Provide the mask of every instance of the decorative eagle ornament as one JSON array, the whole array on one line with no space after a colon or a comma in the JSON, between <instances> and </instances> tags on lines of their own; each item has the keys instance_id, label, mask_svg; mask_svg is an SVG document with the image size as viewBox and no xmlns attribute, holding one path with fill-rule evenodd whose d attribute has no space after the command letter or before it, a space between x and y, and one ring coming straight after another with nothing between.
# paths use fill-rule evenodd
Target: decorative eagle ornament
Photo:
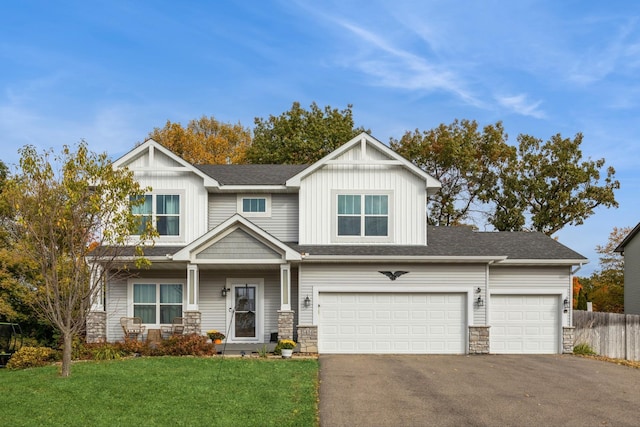
<instances>
[{"instance_id":1,"label":"decorative eagle ornament","mask_svg":"<svg viewBox=\"0 0 640 427\"><path fill-rule=\"evenodd\" d=\"M399 277L410 272L406 271L397 271L393 272L389 271L379 271L379 273L383 274L393 281L397 279Z\"/></svg>"}]
</instances>

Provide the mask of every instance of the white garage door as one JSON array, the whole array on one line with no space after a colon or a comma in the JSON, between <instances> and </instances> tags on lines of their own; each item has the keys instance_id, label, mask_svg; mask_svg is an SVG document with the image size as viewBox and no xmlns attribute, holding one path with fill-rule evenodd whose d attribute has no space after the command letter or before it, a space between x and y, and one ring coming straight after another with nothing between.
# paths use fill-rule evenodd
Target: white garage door
<instances>
[{"instance_id":1,"label":"white garage door","mask_svg":"<svg viewBox=\"0 0 640 427\"><path fill-rule=\"evenodd\" d=\"M364 354L368 353L409 354L460 354L466 352L466 335L465 294L390 293L319 293L319 313L318 344L320 353L341 353Z\"/></svg>"},{"instance_id":2,"label":"white garage door","mask_svg":"<svg viewBox=\"0 0 640 427\"><path fill-rule=\"evenodd\" d=\"M552 295L491 295L490 331L490 353L537 354L549 354L558 353L559 343L559 297Z\"/></svg>"}]
</instances>

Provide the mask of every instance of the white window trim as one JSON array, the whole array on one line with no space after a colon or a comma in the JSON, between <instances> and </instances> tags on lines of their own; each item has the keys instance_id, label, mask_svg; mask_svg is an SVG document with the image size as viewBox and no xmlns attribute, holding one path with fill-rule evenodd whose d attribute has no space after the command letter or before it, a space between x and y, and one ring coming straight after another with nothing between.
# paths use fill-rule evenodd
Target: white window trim
<instances>
[{"instance_id":1,"label":"white window trim","mask_svg":"<svg viewBox=\"0 0 640 427\"><path fill-rule=\"evenodd\" d=\"M389 190L363 190L351 189L349 190L332 190L331 221L332 242L339 243L393 243L394 217L393 200L393 191ZM338 195L359 195L363 197L367 195L386 195L388 198L388 222L387 226L388 236L367 236L363 235L357 236L338 236ZM361 217L365 217L364 212L362 212Z\"/></svg>"},{"instance_id":2,"label":"white window trim","mask_svg":"<svg viewBox=\"0 0 640 427\"><path fill-rule=\"evenodd\" d=\"M176 236L166 236L160 235L156 238L156 242L184 242L185 238L185 227L186 223L185 216L185 190L164 190L160 189L154 190L143 195L152 195L152 221L154 228L157 222L156 205L156 197L159 195L178 195L180 199L179 229L179 234Z\"/></svg>"},{"instance_id":3,"label":"white window trim","mask_svg":"<svg viewBox=\"0 0 640 427\"><path fill-rule=\"evenodd\" d=\"M246 217L271 217L271 194L238 194L237 199L237 212ZM243 199L265 199L265 212L245 212L243 209Z\"/></svg>"},{"instance_id":4,"label":"white window trim","mask_svg":"<svg viewBox=\"0 0 640 427\"><path fill-rule=\"evenodd\" d=\"M183 315L187 308L186 281L182 279L147 279L137 278L127 280L127 317L134 317L134 284L153 284L157 286L161 284L177 284L182 285L183 290L182 295L183 297L182 302L183 310L182 308ZM168 324L153 323L155 324L143 324L149 329L160 329L162 325L170 325ZM159 307L160 304L158 300L155 304Z\"/></svg>"}]
</instances>

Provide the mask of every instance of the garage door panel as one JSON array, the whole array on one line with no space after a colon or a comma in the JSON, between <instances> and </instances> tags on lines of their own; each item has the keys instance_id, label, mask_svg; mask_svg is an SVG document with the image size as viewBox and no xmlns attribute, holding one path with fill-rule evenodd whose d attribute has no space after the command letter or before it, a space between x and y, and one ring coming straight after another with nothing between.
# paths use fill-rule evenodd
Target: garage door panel
<instances>
[{"instance_id":1,"label":"garage door panel","mask_svg":"<svg viewBox=\"0 0 640 427\"><path fill-rule=\"evenodd\" d=\"M490 348L492 353L523 353L527 354L550 353L557 353L559 345L559 297L555 295L491 295L491 311Z\"/></svg>"},{"instance_id":2,"label":"garage door panel","mask_svg":"<svg viewBox=\"0 0 640 427\"><path fill-rule=\"evenodd\" d=\"M465 353L467 340L466 335L466 294L440 294L418 293L393 294L389 293L372 293L367 295L347 293L320 293L318 338L319 352L324 353ZM363 327L350 328L346 325L358 325Z\"/></svg>"}]
</instances>

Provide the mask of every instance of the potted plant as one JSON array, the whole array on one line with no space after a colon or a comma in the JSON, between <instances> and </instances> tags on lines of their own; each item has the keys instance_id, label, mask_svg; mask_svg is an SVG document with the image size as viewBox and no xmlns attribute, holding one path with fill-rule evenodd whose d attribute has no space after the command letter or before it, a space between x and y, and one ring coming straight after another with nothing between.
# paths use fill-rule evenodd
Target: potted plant
<instances>
[{"instance_id":1,"label":"potted plant","mask_svg":"<svg viewBox=\"0 0 640 427\"><path fill-rule=\"evenodd\" d=\"M210 330L208 331L207 332L207 336L211 339L214 344L220 344L223 339L225 339L225 335L222 333L216 330Z\"/></svg>"},{"instance_id":2,"label":"potted plant","mask_svg":"<svg viewBox=\"0 0 640 427\"><path fill-rule=\"evenodd\" d=\"M293 351L297 345L295 341L287 339L282 339L284 340L279 340L275 350L276 354L279 350L281 352L282 358L291 358Z\"/></svg>"}]
</instances>

